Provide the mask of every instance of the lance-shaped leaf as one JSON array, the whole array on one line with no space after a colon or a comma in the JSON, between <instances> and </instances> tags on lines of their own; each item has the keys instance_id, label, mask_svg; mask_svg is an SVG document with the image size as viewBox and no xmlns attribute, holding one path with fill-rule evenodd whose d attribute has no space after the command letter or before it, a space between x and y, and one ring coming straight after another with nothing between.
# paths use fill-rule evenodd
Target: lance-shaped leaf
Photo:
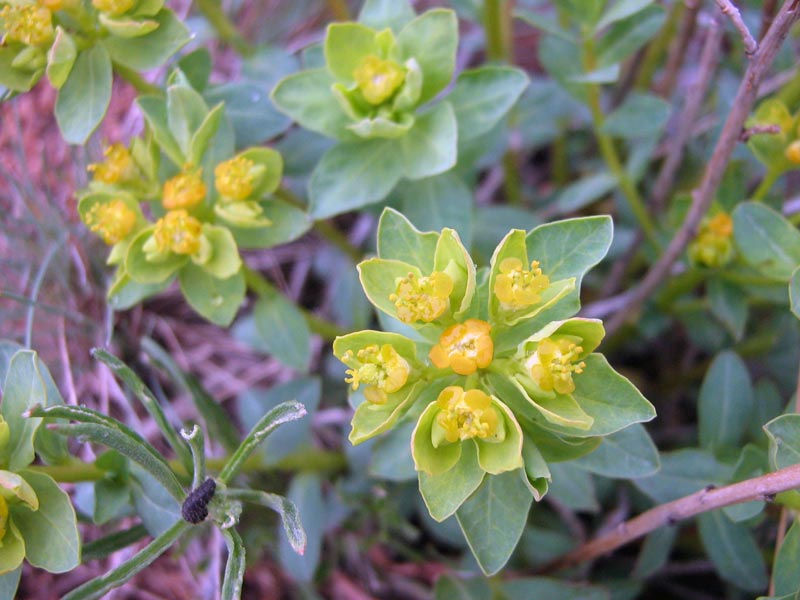
<instances>
[{"instance_id":1,"label":"lance-shaped leaf","mask_svg":"<svg viewBox=\"0 0 800 600\"><path fill-rule=\"evenodd\" d=\"M217 479L223 483L226 483L237 474L242 465L262 441L281 424L301 418L307 414L304 406L296 401L289 401L280 404L266 414L253 428L230 458L220 473Z\"/></svg>"},{"instance_id":2,"label":"lance-shaped leaf","mask_svg":"<svg viewBox=\"0 0 800 600\"><path fill-rule=\"evenodd\" d=\"M483 480L486 473L478 463L477 448L472 444L463 449L457 463L450 469L443 473L435 475L429 475L423 471L419 471L419 489L431 516L435 520L440 522L452 516L455 512L478 487Z\"/></svg>"},{"instance_id":3,"label":"lance-shaped leaf","mask_svg":"<svg viewBox=\"0 0 800 600\"><path fill-rule=\"evenodd\" d=\"M476 288L476 275L475 266L467 250L462 243L458 234L454 229L444 228L438 240L434 257L434 271L444 272L450 276L454 283L450 298L451 311L455 319L460 319L470 307Z\"/></svg>"},{"instance_id":4,"label":"lance-shaped leaf","mask_svg":"<svg viewBox=\"0 0 800 600\"><path fill-rule=\"evenodd\" d=\"M401 213L391 208L386 207L383 211L379 220L377 238L378 256L384 259L392 259L417 266L421 271L430 272L434 270L434 257L439 237L436 232L421 232Z\"/></svg>"},{"instance_id":5,"label":"lance-shaped leaf","mask_svg":"<svg viewBox=\"0 0 800 600\"><path fill-rule=\"evenodd\" d=\"M307 538L298 509L294 502L283 496L256 490L242 489L229 489L225 494L230 498L261 505L270 508L280 516L287 539L292 548L300 555L304 554Z\"/></svg>"},{"instance_id":6,"label":"lance-shaped leaf","mask_svg":"<svg viewBox=\"0 0 800 600\"><path fill-rule=\"evenodd\" d=\"M242 592L243 579L246 564L245 559L246 552L243 542L237 531L233 528L228 528L223 531L223 535L225 539L228 552L228 558L226 563L220 596L221 600L239 600Z\"/></svg>"},{"instance_id":7,"label":"lance-shaped leaf","mask_svg":"<svg viewBox=\"0 0 800 600\"><path fill-rule=\"evenodd\" d=\"M35 407L29 411L30 416L58 418L78 421L78 424L51 423L47 427L66 436L79 437L112 448L139 464L158 480L173 497L182 502L185 494L177 478L161 454L148 442L122 423L91 409L75 406L55 406L46 408Z\"/></svg>"},{"instance_id":8,"label":"lance-shaped leaf","mask_svg":"<svg viewBox=\"0 0 800 600\"><path fill-rule=\"evenodd\" d=\"M3 464L13 471L23 468L34 460L34 438L42 420L36 418L25 418L23 413L36 404L45 404L47 400L45 385L38 368L36 352L28 350L20 350L14 354L10 360L3 387L3 399L0 412L8 427L8 439L4 448L0 449L0 456Z\"/></svg>"},{"instance_id":9,"label":"lance-shaped leaf","mask_svg":"<svg viewBox=\"0 0 800 600\"><path fill-rule=\"evenodd\" d=\"M734 228L734 240L744 261L753 267L766 277L780 281L788 282L800 262L800 234L794 226L779 213L760 203L746 202L738 205L733 214Z\"/></svg>"}]
</instances>

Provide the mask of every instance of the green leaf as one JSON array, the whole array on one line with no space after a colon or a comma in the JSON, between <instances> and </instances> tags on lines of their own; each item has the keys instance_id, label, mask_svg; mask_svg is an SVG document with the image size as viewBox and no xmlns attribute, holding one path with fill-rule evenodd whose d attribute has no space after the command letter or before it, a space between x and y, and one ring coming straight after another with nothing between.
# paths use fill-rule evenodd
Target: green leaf
<instances>
[{"instance_id":1,"label":"green leaf","mask_svg":"<svg viewBox=\"0 0 800 600\"><path fill-rule=\"evenodd\" d=\"M128 275L137 283L152 284L162 283L168 279L177 271L186 265L190 260L188 256L177 254L169 254L164 259L157 262L151 262L147 260L143 247L153 234L154 226L140 232L131 242L125 257L125 269Z\"/></svg>"},{"instance_id":2,"label":"green leaf","mask_svg":"<svg viewBox=\"0 0 800 600\"><path fill-rule=\"evenodd\" d=\"M474 218L473 210L474 202L472 191L453 170L438 175L415 181L402 181L393 194L400 198L402 214L425 231L439 231L447 226L457 231L465 247L469 248L471 244ZM403 258L412 264L422 265Z\"/></svg>"},{"instance_id":3,"label":"green leaf","mask_svg":"<svg viewBox=\"0 0 800 600\"><path fill-rule=\"evenodd\" d=\"M98 19L100 23L112 36L116 36L122 38L132 38L144 36L158 28L158 22L153 20L139 20L127 18L113 18L108 16L103 13L99 13Z\"/></svg>"},{"instance_id":4,"label":"green leaf","mask_svg":"<svg viewBox=\"0 0 800 600\"><path fill-rule=\"evenodd\" d=\"M103 118L109 105L112 87L112 68L109 54L102 45L96 45L79 53L69 76L59 91L55 108L55 115L63 137L69 144L84 144Z\"/></svg>"},{"instance_id":5,"label":"green leaf","mask_svg":"<svg viewBox=\"0 0 800 600\"><path fill-rule=\"evenodd\" d=\"M631 139L656 136L660 135L666 126L671 113L671 106L669 102L657 96L651 94L633 93L628 96L623 105L612 112L606 119L601 130L610 135L626 139Z\"/></svg>"},{"instance_id":6,"label":"green leaf","mask_svg":"<svg viewBox=\"0 0 800 600\"><path fill-rule=\"evenodd\" d=\"M700 444L715 451L726 448L738 448L752 416L754 402L752 384L745 364L734 352L725 351L715 357L704 379L700 390L698 402L698 423Z\"/></svg>"},{"instance_id":7,"label":"green leaf","mask_svg":"<svg viewBox=\"0 0 800 600\"><path fill-rule=\"evenodd\" d=\"M225 107L225 112L230 119L234 128L238 147L248 146L261 143L266 140L274 138L287 130L291 124L291 120L283 114L278 112L270 100L267 88L259 81L236 81L214 86L204 91L204 97L210 106L224 101Z\"/></svg>"},{"instance_id":8,"label":"green leaf","mask_svg":"<svg viewBox=\"0 0 800 600\"><path fill-rule=\"evenodd\" d=\"M277 512L281 518L286 539L294 551L300 555L304 554L307 539L305 531L301 522L299 512L294 502L282 496L255 490L243 489L229 489L227 492L229 497L247 502L263 505Z\"/></svg>"},{"instance_id":9,"label":"green leaf","mask_svg":"<svg viewBox=\"0 0 800 600\"><path fill-rule=\"evenodd\" d=\"M310 229L312 222L308 215L302 210L276 198L271 199L260 204L264 210L263 216L271 221L270 226L251 228L238 228L232 225L226 225L232 233L239 248L243 249L258 248L268 248L292 241L300 237Z\"/></svg>"},{"instance_id":10,"label":"green leaf","mask_svg":"<svg viewBox=\"0 0 800 600\"><path fill-rule=\"evenodd\" d=\"M666 564L674 547L679 528L672 526L665 526L657 529L648 535L645 539L635 565L632 576L637 579L646 579L661 570Z\"/></svg>"},{"instance_id":11,"label":"green leaf","mask_svg":"<svg viewBox=\"0 0 800 600\"><path fill-rule=\"evenodd\" d=\"M153 19L159 24L156 29L143 36L132 38L126 38L111 36L103 40L103 44L114 61L137 71L145 71L157 68L187 43L191 38L189 30L176 16L172 11L163 8Z\"/></svg>"},{"instance_id":12,"label":"green leaf","mask_svg":"<svg viewBox=\"0 0 800 600\"><path fill-rule=\"evenodd\" d=\"M456 15L452 10L442 9L436 9L428 11L414 19L401 30L397 38L399 51L403 61L414 57L420 65L423 75L422 90L419 103L424 103L433 98L449 84L455 69L455 62L458 39L458 25Z\"/></svg>"},{"instance_id":13,"label":"green leaf","mask_svg":"<svg viewBox=\"0 0 800 600\"><path fill-rule=\"evenodd\" d=\"M559 599L557 600L607 600L609 596L607 591L600 587L592 587L587 585L573 584L547 577L523 577L504 582L502 586L502 592L505 600Z\"/></svg>"},{"instance_id":14,"label":"green leaf","mask_svg":"<svg viewBox=\"0 0 800 600\"><path fill-rule=\"evenodd\" d=\"M0 575L0 598L12 600L16 598L16 594L22 571L22 567L20 566L13 570Z\"/></svg>"},{"instance_id":15,"label":"green leaf","mask_svg":"<svg viewBox=\"0 0 800 600\"><path fill-rule=\"evenodd\" d=\"M626 18L615 22L600 39L597 45L598 62L602 66L613 65L625 59L635 52L658 33L666 18L664 10L659 6L650 6Z\"/></svg>"},{"instance_id":16,"label":"green leaf","mask_svg":"<svg viewBox=\"0 0 800 600\"><path fill-rule=\"evenodd\" d=\"M385 435L380 437L371 448L371 455L368 467L368 472L371 477L398 482L413 480L417 478L417 474L411 453L409 451L409 442L416 424L413 419L408 419L392 429Z\"/></svg>"},{"instance_id":17,"label":"green leaf","mask_svg":"<svg viewBox=\"0 0 800 600\"><path fill-rule=\"evenodd\" d=\"M620 72L620 65L617 63L606 66L600 67L589 72L573 75L567 78L568 82L576 84L608 84L616 82L619 78Z\"/></svg>"},{"instance_id":18,"label":"green leaf","mask_svg":"<svg viewBox=\"0 0 800 600\"><path fill-rule=\"evenodd\" d=\"M4 575L19 568L25 557L26 550L24 540L12 520L8 525L5 535L3 539L3 544L0 548L0 574Z\"/></svg>"},{"instance_id":19,"label":"green leaf","mask_svg":"<svg viewBox=\"0 0 800 600\"><path fill-rule=\"evenodd\" d=\"M228 555L220 595L220 600L239 600L242 590L245 567L245 548L242 540L235 528L230 528L222 531L225 539L228 551Z\"/></svg>"},{"instance_id":20,"label":"green leaf","mask_svg":"<svg viewBox=\"0 0 800 600\"><path fill-rule=\"evenodd\" d=\"M599 31L609 25L638 13L653 3L653 0L617 0L614 4L606 9L600 20L595 27L595 31Z\"/></svg>"},{"instance_id":21,"label":"green leaf","mask_svg":"<svg viewBox=\"0 0 800 600\"><path fill-rule=\"evenodd\" d=\"M25 542L27 561L34 566L55 573L64 573L77 567L80 563L80 540L75 512L68 496L49 475L25 470L20 473L35 491L39 501L39 508L36 512L23 505L17 505L11 512L14 524L19 530Z\"/></svg>"},{"instance_id":22,"label":"green leaf","mask_svg":"<svg viewBox=\"0 0 800 600\"><path fill-rule=\"evenodd\" d=\"M396 33L416 16L408 0L365 0L358 17L359 22L378 31L388 28L392 29Z\"/></svg>"},{"instance_id":23,"label":"green leaf","mask_svg":"<svg viewBox=\"0 0 800 600\"><path fill-rule=\"evenodd\" d=\"M582 25L593 26L600 17L605 1L606 0L555 0L554 3L558 9L564 11L571 19Z\"/></svg>"},{"instance_id":24,"label":"green leaf","mask_svg":"<svg viewBox=\"0 0 800 600\"><path fill-rule=\"evenodd\" d=\"M130 559L106 574L91 580L65 595L61 600L93 600L102 598L107 592L120 586L150 565L182 536L192 526L184 521L179 521L168 530L154 540Z\"/></svg>"},{"instance_id":25,"label":"green leaf","mask_svg":"<svg viewBox=\"0 0 800 600\"><path fill-rule=\"evenodd\" d=\"M422 271L429 273L433 271L433 264L435 251L439 235L433 232L420 232L404 214L388 207L382 211L378 226L377 240L378 256L384 259L392 259L405 262L416 266Z\"/></svg>"},{"instance_id":26,"label":"green leaf","mask_svg":"<svg viewBox=\"0 0 800 600\"><path fill-rule=\"evenodd\" d=\"M181 507L182 501L186 499L183 494L178 498L172 496L163 485L146 470L134 463L129 465L130 475L129 480L133 504L136 511L150 535L156 537L168 530L178 521L182 521Z\"/></svg>"},{"instance_id":27,"label":"green leaf","mask_svg":"<svg viewBox=\"0 0 800 600\"><path fill-rule=\"evenodd\" d=\"M431 475L419 470L419 489L432 518L439 522L443 521L454 514L458 509L472 494L482 482L486 473L479 465L475 444L467 444L463 449L458 461L452 468L441 474Z\"/></svg>"},{"instance_id":28,"label":"green leaf","mask_svg":"<svg viewBox=\"0 0 800 600\"><path fill-rule=\"evenodd\" d=\"M71 71L77 57L77 48L74 39L60 26L56 26L56 35L52 45L48 51L46 72L48 79L53 87L57 89L61 88L67 79Z\"/></svg>"},{"instance_id":29,"label":"green leaf","mask_svg":"<svg viewBox=\"0 0 800 600\"><path fill-rule=\"evenodd\" d=\"M225 227L211 225L206 223L203 227L202 231L212 250L209 260L200 266L206 273L218 279L226 279L234 276L241 269L242 263L238 252L238 248L231 232Z\"/></svg>"},{"instance_id":30,"label":"green leaf","mask_svg":"<svg viewBox=\"0 0 800 600\"><path fill-rule=\"evenodd\" d=\"M182 167L186 160L184 155L170 129L167 116L167 109L166 102L163 98L155 96L142 96L137 99L137 103L142 112L146 122L158 145L176 166Z\"/></svg>"},{"instance_id":31,"label":"green leaf","mask_svg":"<svg viewBox=\"0 0 800 600\"><path fill-rule=\"evenodd\" d=\"M505 565L519 540L527 519L532 497L521 477L526 476L520 470L494 475L487 475L479 489L457 510L456 516L467 541L481 569L487 576L495 574Z\"/></svg>"},{"instance_id":32,"label":"green leaf","mask_svg":"<svg viewBox=\"0 0 800 600\"><path fill-rule=\"evenodd\" d=\"M283 78L271 92L271 99L279 111L285 114L305 128L342 141L352 140L357 137L346 128L351 121L336 101L331 91L331 87L335 80L327 70L322 68L303 71Z\"/></svg>"},{"instance_id":33,"label":"green leaf","mask_svg":"<svg viewBox=\"0 0 800 600\"><path fill-rule=\"evenodd\" d=\"M571 213L586 207L607 194L617 186L617 179L610 172L603 170L576 181L562 188L554 202L560 213Z\"/></svg>"},{"instance_id":34,"label":"green leaf","mask_svg":"<svg viewBox=\"0 0 800 600\"><path fill-rule=\"evenodd\" d=\"M268 297L264 295L255 305L253 313L259 338L276 359L298 371L304 372L308 370L311 358L311 335L304 317L295 304L277 292Z\"/></svg>"},{"instance_id":35,"label":"green leaf","mask_svg":"<svg viewBox=\"0 0 800 600\"><path fill-rule=\"evenodd\" d=\"M390 140L373 139L365 141L339 144L326 152L312 173L309 185L310 201L310 213L316 219L322 219L365 206L383 200L395 186L402 176L404 167L402 156L398 156L397 144Z\"/></svg>"},{"instance_id":36,"label":"green leaf","mask_svg":"<svg viewBox=\"0 0 800 600\"><path fill-rule=\"evenodd\" d=\"M600 508L593 478L587 471L580 469L568 462L560 462L549 465L552 479L549 488L549 495L570 509L580 512L600 513Z\"/></svg>"},{"instance_id":37,"label":"green leaf","mask_svg":"<svg viewBox=\"0 0 800 600\"><path fill-rule=\"evenodd\" d=\"M469 579L465 579L452 575L445 574L439 577L436 581L434 590L435 600L483 600L492 596L492 591L486 579L482 577L473 577Z\"/></svg>"},{"instance_id":38,"label":"green leaf","mask_svg":"<svg viewBox=\"0 0 800 600\"><path fill-rule=\"evenodd\" d=\"M220 125L226 114L226 110L223 104L219 103L209 112L202 121L192 133L186 154L190 163L195 165L201 163L206 152L209 146L219 129Z\"/></svg>"},{"instance_id":39,"label":"green leaf","mask_svg":"<svg viewBox=\"0 0 800 600\"><path fill-rule=\"evenodd\" d=\"M30 410L31 415L37 417L58 418L78 421L78 424L51 423L47 426L62 434L75 437L83 436L88 440L116 450L121 454L140 464L152 475L177 499L183 500L183 489L162 455L139 435L120 422L91 409L75 406L54 406L45 408L37 407Z\"/></svg>"},{"instance_id":40,"label":"green leaf","mask_svg":"<svg viewBox=\"0 0 800 600\"><path fill-rule=\"evenodd\" d=\"M18 50L8 47L0 47L0 86L16 92L25 92L30 90L40 78L43 73L42 69L32 72L20 70L12 66L12 63L18 54Z\"/></svg>"},{"instance_id":41,"label":"green leaf","mask_svg":"<svg viewBox=\"0 0 800 600\"><path fill-rule=\"evenodd\" d=\"M395 158L401 162L403 174L407 179L416 180L446 172L456 164L457 142L457 123L452 106L447 102L441 102L433 109L418 117L409 132L396 141L400 146L400 156ZM394 147L389 142L387 146Z\"/></svg>"},{"instance_id":42,"label":"green leaf","mask_svg":"<svg viewBox=\"0 0 800 600\"><path fill-rule=\"evenodd\" d=\"M173 450L181 459L185 467L189 469L192 464L192 458L185 442L178 435L175 428L170 423L160 403L151 391L138 376L131 369L115 356L101 348L96 348L91 351L93 357L104 364L127 385L150 415Z\"/></svg>"},{"instance_id":43,"label":"green leaf","mask_svg":"<svg viewBox=\"0 0 800 600\"><path fill-rule=\"evenodd\" d=\"M748 313L747 296L741 288L721 278L712 278L707 284L707 291L711 312L730 332L734 340L739 341L743 336Z\"/></svg>"},{"instance_id":44,"label":"green leaf","mask_svg":"<svg viewBox=\"0 0 800 600\"><path fill-rule=\"evenodd\" d=\"M685 449L661 454L661 470L653 476L633 480L634 485L657 503L665 503L693 493L711 484L720 485L728 483L733 473L733 467L720 462L709 452L698 449Z\"/></svg>"},{"instance_id":45,"label":"green leaf","mask_svg":"<svg viewBox=\"0 0 800 600\"><path fill-rule=\"evenodd\" d=\"M516 102L527 86L529 81L527 75L521 70L508 67L489 66L464 71L459 75L452 93L448 97L448 101L453 105L458 125L458 137L460 142L480 136L490 131L511 108Z\"/></svg>"},{"instance_id":46,"label":"green leaf","mask_svg":"<svg viewBox=\"0 0 800 600\"><path fill-rule=\"evenodd\" d=\"M775 169L777 173L792 167L785 155L786 146L795 138L792 130L794 126L794 120L787 107L781 99L774 97L762 101L745 124L745 128L761 125L777 125L780 129L779 133L762 135L754 135L749 138L747 145L759 161L770 169Z\"/></svg>"},{"instance_id":47,"label":"green leaf","mask_svg":"<svg viewBox=\"0 0 800 600\"><path fill-rule=\"evenodd\" d=\"M34 459L34 438L42 420L35 418L26 418L22 415L30 408L36 405L46 405L47 395L44 381L37 365L38 359L35 352L28 350L21 350L12 355L3 387L3 399L0 410L9 430L8 444L2 449L3 465L13 472L28 466Z\"/></svg>"},{"instance_id":48,"label":"green leaf","mask_svg":"<svg viewBox=\"0 0 800 600\"><path fill-rule=\"evenodd\" d=\"M745 590L756 592L764 590L769 582L762 554L751 532L746 526L730 522L721 511L715 510L698 515L700 537L708 555L722 578Z\"/></svg>"},{"instance_id":49,"label":"green leaf","mask_svg":"<svg viewBox=\"0 0 800 600\"><path fill-rule=\"evenodd\" d=\"M800 525L795 521L787 532L774 560L772 579L774 586L775 595L793 594L800 589L800 571L797 567L800 562Z\"/></svg>"},{"instance_id":50,"label":"green leaf","mask_svg":"<svg viewBox=\"0 0 800 600\"><path fill-rule=\"evenodd\" d=\"M353 73L360 65L363 59L369 55L379 56L383 54L381 45L376 39L376 31L362 24L353 22L334 22L328 26L324 42L324 51L326 63L328 70L336 79L349 85L354 83Z\"/></svg>"},{"instance_id":51,"label":"green leaf","mask_svg":"<svg viewBox=\"0 0 800 600\"><path fill-rule=\"evenodd\" d=\"M218 325L226 327L233 321L244 299L246 290L245 280L241 271L225 279L218 278L210 274L202 267L189 263L180 270L179 274L180 288L187 301L201 316Z\"/></svg>"},{"instance_id":52,"label":"green leaf","mask_svg":"<svg viewBox=\"0 0 800 600\"><path fill-rule=\"evenodd\" d=\"M311 581L320 561L324 531L328 515L328 511L322 495L321 482L318 475L311 473L300 473L291 480L288 488L287 497L296 507L303 520L303 525L307 538L305 552L301 555L297 553L288 540L281 537L278 549L278 554L281 566L293 579L303 582Z\"/></svg>"},{"instance_id":53,"label":"green leaf","mask_svg":"<svg viewBox=\"0 0 800 600\"><path fill-rule=\"evenodd\" d=\"M185 85L176 84L168 87L166 104L167 118L169 129L184 154L189 158L192 137L206 118L209 112L208 108L200 95L193 89Z\"/></svg>"},{"instance_id":54,"label":"green leaf","mask_svg":"<svg viewBox=\"0 0 800 600\"><path fill-rule=\"evenodd\" d=\"M789 288L790 308L793 314L800 319L800 266L793 273L789 283Z\"/></svg>"},{"instance_id":55,"label":"green leaf","mask_svg":"<svg viewBox=\"0 0 800 600\"><path fill-rule=\"evenodd\" d=\"M761 203L745 202L738 205L733 214L734 228L734 239L744 261L756 269L764 276L781 281L789 281L800 261L800 232L779 213Z\"/></svg>"},{"instance_id":56,"label":"green leaf","mask_svg":"<svg viewBox=\"0 0 800 600\"><path fill-rule=\"evenodd\" d=\"M792 413L779 416L765 424L763 428L769 439L769 448L770 462L773 468L780 469L800 463L800 415Z\"/></svg>"},{"instance_id":57,"label":"green leaf","mask_svg":"<svg viewBox=\"0 0 800 600\"><path fill-rule=\"evenodd\" d=\"M282 424L301 418L307 414L305 407L296 401L287 401L277 406L266 414L256 423L237 449L227 462L218 476L218 480L223 483L228 483L237 473L246 460L269 434Z\"/></svg>"},{"instance_id":58,"label":"green leaf","mask_svg":"<svg viewBox=\"0 0 800 600\"><path fill-rule=\"evenodd\" d=\"M608 251L613 237L613 222L608 216L597 216L563 220L538 226L529 233L526 240L529 257L533 260L538 260L544 273L548 275L552 281L576 277L579 284L584 274L603 259Z\"/></svg>"},{"instance_id":59,"label":"green leaf","mask_svg":"<svg viewBox=\"0 0 800 600\"><path fill-rule=\"evenodd\" d=\"M631 478L646 477L657 472L661 466L657 449L643 425L635 424L618 432L603 438L601 445L596 450L584 457L577 459L573 464L578 467L607 477L620 478Z\"/></svg>"},{"instance_id":60,"label":"green leaf","mask_svg":"<svg viewBox=\"0 0 800 600\"><path fill-rule=\"evenodd\" d=\"M569 41L573 41L573 36L561 26L555 17L546 15L530 10L523 8L515 8L513 15L529 25L544 32Z\"/></svg>"},{"instance_id":61,"label":"green leaf","mask_svg":"<svg viewBox=\"0 0 800 600\"><path fill-rule=\"evenodd\" d=\"M391 428L404 413L410 408L410 404L418 399L421 405L423 401L418 397L425 386L424 382L419 381L411 385L406 385L397 392L389 395L387 402L381 405L374 404L365 400L356 408L351 424L352 428L348 439L355 446ZM426 389L426 394L440 391L443 385L435 385Z\"/></svg>"}]
</instances>

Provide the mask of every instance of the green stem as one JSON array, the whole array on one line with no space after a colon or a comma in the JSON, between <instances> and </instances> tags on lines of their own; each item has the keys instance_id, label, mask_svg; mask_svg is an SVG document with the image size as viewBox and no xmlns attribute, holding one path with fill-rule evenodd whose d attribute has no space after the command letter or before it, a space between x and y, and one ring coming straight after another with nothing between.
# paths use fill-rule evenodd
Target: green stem
<instances>
[{"instance_id":1,"label":"green stem","mask_svg":"<svg viewBox=\"0 0 800 600\"><path fill-rule=\"evenodd\" d=\"M311 331L326 340L331 341L338 336L348 333L342 329L336 324L321 318L315 315L302 306L297 307L302 313ZM243 264L243 270L247 286L254 292L260 296L266 298L279 294L278 290L265 278L258 272Z\"/></svg>"},{"instance_id":2,"label":"green stem","mask_svg":"<svg viewBox=\"0 0 800 600\"><path fill-rule=\"evenodd\" d=\"M753 193L752 200L760 202L764 200L775 183L782 173L779 169L769 168L761 182Z\"/></svg>"},{"instance_id":3,"label":"green stem","mask_svg":"<svg viewBox=\"0 0 800 600\"><path fill-rule=\"evenodd\" d=\"M196 0L196 6L216 31L220 39L233 48L242 56L252 56L255 52L255 47L244 39L236 27L224 12L219 1L220 0Z\"/></svg>"},{"instance_id":4,"label":"green stem","mask_svg":"<svg viewBox=\"0 0 800 600\"><path fill-rule=\"evenodd\" d=\"M668 50L670 43L673 39L677 30L679 22L686 8L684 2L676 2L673 7L665 24L658 35L650 44L647 49L634 85L637 90L647 90L649 87L656 72L661 65L662 59Z\"/></svg>"},{"instance_id":5,"label":"green stem","mask_svg":"<svg viewBox=\"0 0 800 600\"><path fill-rule=\"evenodd\" d=\"M162 89L144 79L139 72L117 62L113 62L113 69L115 73L130 84L140 95L150 95L163 96L164 93Z\"/></svg>"},{"instance_id":6,"label":"green stem","mask_svg":"<svg viewBox=\"0 0 800 600\"><path fill-rule=\"evenodd\" d=\"M660 247L656 233L656 228L635 185L626 172L611 136L603 132L604 118L601 103L601 92L599 84L588 84L587 89L587 98L592 117L594 133L602 156L609 169L617 180L621 191L626 198L635 217L649 242L657 249ZM593 39L587 34L583 42L584 67L587 73L593 71L596 67L596 59Z\"/></svg>"},{"instance_id":7,"label":"green stem","mask_svg":"<svg viewBox=\"0 0 800 600\"><path fill-rule=\"evenodd\" d=\"M363 258L362 252L350 242L346 236L329 221L315 221L313 227L315 231L350 258L356 263L360 262ZM275 196L298 209L306 210L306 204L288 188L282 187L275 192Z\"/></svg>"}]
</instances>

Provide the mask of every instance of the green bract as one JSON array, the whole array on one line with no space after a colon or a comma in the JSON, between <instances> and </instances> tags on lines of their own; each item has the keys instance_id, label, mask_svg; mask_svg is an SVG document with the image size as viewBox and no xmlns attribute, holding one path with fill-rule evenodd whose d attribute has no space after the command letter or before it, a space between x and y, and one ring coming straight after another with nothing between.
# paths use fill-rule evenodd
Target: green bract
<instances>
[{"instance_id":1,"label":"green bract","mask_svg":"<svg viewBox=\"0 0 800 600\"><path fill-rule=\"evenodd\" d=\"M84 144L102 119L110 102L113 64L120 68L143 70L159 67L189 40L189 31L169 9L163 8L164 0L94 0L90 3L79 0L2 0L0 6L0 86L14 92L28 92L45 73L51 85L59 90L55 113L62 134L67 141L74 144Z\"/></svg>"},{"instance_id":2,"label":"green bract","mask_svg":"<svg viewBox=\"0 0 800 600\"><path fill-rule=\"evenodd\" d=\"M796 168L800 165L800 132L798 132L799 114L792 115L786 105L780 99L772 98L761 103L747 122L746 127L776 127L777 131L752 135L748 140L748 145L756 157L771 171L777 174Z\"/></svg>"},{"instance_id":3,"label":"green bract","mask_svg":"<svg viewBox=\"0 0 800 600\"><path fill-rule=\"evenodd\" d=\"M614 371L600 354L593 353L605 334L601 321L569 317L578 310L577 293L583 274L603 257L611 241L611 220L603 217L567 220L542 226L531 231L512 230L499 244L488 266L477 269L454 230L420 233L399 213L387 208L381 218L378 231L378 257L359 263L360 280L369 299L385 316L384 325L405 334L363 331L339 337L334 343L334 354L348 366L346 381L366 399L355 409L350 440L360 443L402 422L416 421L411 443L421 491L432 517L440 521L458 511L463 504L492 496L475 492L482 486L508 485L507 474L515 472L529 493L510 495L521 503L511 509L526 510L532 496L538 501L546 492L551 475L546 463L578 458L595 450L604 437L656 416L653 408L629 381ZM487 572L503 566L484 562L479 552L477 558ZM469 528L463 530L468 539L476 533ZM563 245L570 240L581 238L574 246Z\"/></svg>"},{"instance_id":4,"label":"green bract","mask_svg":"<svg viewBox=\"0 0 800 600\"><path fill-rule=\"evenodd\" d=\"M294 239L306 231L310 224L302 211L273 196L281 182L283 162L279 153L270 148L248 148L234 155L233 133L221 103L211 110L178 70L167 90L166 98L146 96L138 100L151 134L145 139L134 139L129 148L116 144L106 149L105 160L90 167L94 180L79 195L79 214L86 225L112 247L107 263L118 266L109 291L109 300L118 307L127 307L164 288L177 277L189 304L208 320L225 325L230 323L244 298L245 284L238 247L267 247ZM139 206L145 201L155 219L150 223Z\"/></svg>"},{"instance_id":5,"label":"green bract","mask_svg":"<svg viewBox=\"0 0 800 600\"><path fill-rule=\"evenodd\" d=\"M80 543L75 512L68 496L50 476L27 468L33 461L36 453L49 462L59 462L69 457L63 440L57 440L52 432L40 427L42 420L38 418L27 418L26 411L36 405L55 405L63 403L46 369L39 360L35 352L19 349L14 343L1 342L0 354L11 354L9 362L0 364L3 398L0 408L0 585L11 590L12 597L20 575L22 561L26 559L31 565L56 573L69 571L80 564Z\"/></svg>"},{"instance_id":6,"label":"green bract","mask_svg":"<svg viewBox=\"0 0 800 600\"><path fill-rule=\"evenodd\" d=\"M453 79L458 38L458 27L455 12L445 9L435 9L410 19L414 13L404 0L399 0L392 14L383 14L368 2L362 11L359 23L334 23L328 27L324 43L325 67L306 70L283 78L271 93L273 101L279 109L303 126L340 142L325 154L313 172L310 183L311 211L316 218L327 217L384 199L401 179L418 180L448 171L456 164L458 136L467 138L480 135L491 129L511 107L528 83L523 71L505 67L487 67L463 72L452 93L453 101L434 101Z\"/></svg>"}]
</instances>

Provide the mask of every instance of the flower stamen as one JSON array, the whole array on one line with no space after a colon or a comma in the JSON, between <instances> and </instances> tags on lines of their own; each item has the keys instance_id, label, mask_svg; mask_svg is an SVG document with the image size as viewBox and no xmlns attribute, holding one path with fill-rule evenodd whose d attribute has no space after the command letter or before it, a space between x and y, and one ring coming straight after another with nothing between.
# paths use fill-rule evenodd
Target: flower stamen
<instances>
[{"instance_id":1,"label":"flower stamen","mask_svg":"<svg viewBox=\"0 0 800 600\"><path fill-rule=\"evenodd\" d=\"M434 365L440 369L449 367L456 373L462 375L470 375L478 369L487 367L492 361L494 348L492 339L490 335L491 326L488 322L476 319L470 319L463 323L452 325L441 334L438 344L431 349L429 356Z\"/></svg>"},{"instance_id":2,"label":"flower stamen","mask_svg":"<svg viewBox=\"0 0 800 600\"><path fill-rule=\"evenodd\" d=\"M409 324L419 321L430 322L440 317L449 308L449 296L452 292L454 284L452 279L447 273L434 271L430 276L417 277L414 273L409 273L406 277L397 279L396 292L388 297L396 305L398 318L402 321Z\"/></svg>"},{"instance_id":3,"label":"flower stamen","mask_svg":"<svg viewBox=\"0 0 800 600\"><path fill-rule=\"evenodd\" d=\"M361 384L365 385L364 395L366 400L374 404L385 404L389 394L396 392L406 384L411 370L408 362L389 344L378 345L372 344L361 349L355 354L350 349L342 356L342 360L349 368L346 372L345 382L351 384L352 390L357 390Z\"/></svg>"},{"instance_id":4,"label":"flower stamen","mask_svg":"<svg viewBox=\"0 0 800 600\"><path fill-rule=\"evenodd\" d=\"M530 306L540 301L540 294L550 286L549 276L543 274L538 261L532 261L530 270L524 269L522 261L514 256L503 260L499 266L500 273L496 277L494 288L494 292L504 309L518 309Z\"/></svg>"},{"instance_id":5,"label":"flower stamen","mask_svg":"<svg viewBox=\"0 0 800 600\"><path fill-rule=\"evenodd\" d=\"M578 362L578 358L583 352L583 348L567 338L546 338L539 342L537 349L529 359L527 365L531 376L540 388L545 391L555 391L561 394L568 394L576 390L572 375L582 373L586 365L583 361Z\"/></svg>"}]
</instances>

